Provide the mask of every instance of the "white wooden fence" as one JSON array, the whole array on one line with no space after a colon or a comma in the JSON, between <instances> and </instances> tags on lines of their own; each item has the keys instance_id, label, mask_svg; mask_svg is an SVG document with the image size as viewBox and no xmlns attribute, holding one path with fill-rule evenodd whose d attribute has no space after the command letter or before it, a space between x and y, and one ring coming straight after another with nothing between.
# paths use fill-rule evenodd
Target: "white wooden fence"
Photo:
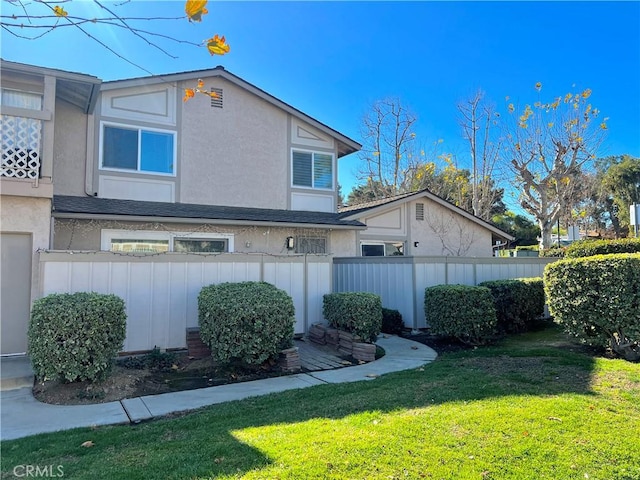
<instances>
[{"instance_id":1,"label":"white wooden fence","mask_svg":"<svg viewBox=\"0 0 640 480\"><path fill-rule=\"evenodd\" d=\"M203 286L225 282L262 281L271 283L284 290L293 298L296 314L295 333L305 333L309 324L322 321L322 296L331 291L331 257L319 255L283 256L240 254L207 255L170 253L155 255L126 255L109 252L51 252L39 252L39 296L55 293L71 293L81 291L116 294L125 301L127 313L127 334L124 347L125 352L150 350L156 346L160 348L182 348L186 346L186 328L198 326L197 296Z\"/></svg>"},{"instance_id":2,"label":"white wooden fence","mask_svg":"<svg viewBox=\"0 0 640 480\"><path fill-rule=\"evenodd\" d=\"M493 258L435 257L351 257L333 259L333 292L365 291L380 295L384 307L396 309L401 313L406 326L415 329L426 327L424 308L424 292L427 287L444 284L455 284L476 285L483 281L518 278L541 277L545 266L558 259L554 258Z\"/></svg>"}]
</instances>

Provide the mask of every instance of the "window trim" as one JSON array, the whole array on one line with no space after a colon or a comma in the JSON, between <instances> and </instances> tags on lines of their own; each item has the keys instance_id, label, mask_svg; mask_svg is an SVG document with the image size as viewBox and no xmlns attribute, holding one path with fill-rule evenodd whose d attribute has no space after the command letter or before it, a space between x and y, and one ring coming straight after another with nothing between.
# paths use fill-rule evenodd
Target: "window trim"
<instances>
[{"instance_id":1,"label":"window trim","mask_svg":"<svg viewBox=\"0 0 640 480\"><path fill-rule=\"evenodd\" d=\"M222 239L227 241L228 251L223 253L234 253L234 234L226 233L194 232L163 232L144 230L110 229L101 229L101 251L111 251L111 240L124 237L136 240L168 240L168 253L174 253L174 238L187 238L191 237L195 240L200 239L211 240ZM204 254L211 255L211 252L189 252L189 254Z\"/></svg>"},{"instance_id":2,"label":"window trim","mask_svg":"<svg viewBox=\"0 0 640 480\"><path fill-rule=\"evenodd\" d=\"M290 184L292 189L301 189L315 191L332 192L336 192L336 166L335 155L333 151L311 150L302 148L292 147L290 153L290 173L291 177ZM308 153L312 154L311 177L312 186L311 187L294 184L294 175L293 152ZM314 187L315 179L315 155L317 154L331 156L331 165L332 187L330 188Z\"/></svg>"},{"instance_id":3,"label":"window trim","mask_svg":"<svg viewBox=\"0 0 640 480\"><path fill-rule=\"evenodd\" d=\"M99 144L99 169L102 171L112 171L140 175L153 175L176 178L178 169L177 160L177 133L176 131L159 128L151 127L107 121L100 121ZM104 135L105 127L114 127L123 129L134 130L138 131L138 145L137 166L136 170L123 168L107 167L103 166L104 154ZM171 135L173 139L173 172L169 173L163 172L157 172L141 170L141 151L142 131L162 133Z\"/></svg>"}]
</instances>

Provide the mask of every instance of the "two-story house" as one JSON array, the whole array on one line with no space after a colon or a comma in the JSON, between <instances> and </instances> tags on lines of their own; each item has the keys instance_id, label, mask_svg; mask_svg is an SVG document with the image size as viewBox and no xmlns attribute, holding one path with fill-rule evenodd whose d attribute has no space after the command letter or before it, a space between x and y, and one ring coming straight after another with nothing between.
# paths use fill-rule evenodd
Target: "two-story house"
<instances>
[{"instance_id":1,"label":"two-story house","mask_svg":"<svg viewBox=\"0 0 640 480\"><path fill-rule=\"evenodd\" d=\"M341 219L337 211L337 159L360 149L358 143L279 100L221 67L209 70L102 83L100 98L88 128L86 157L82 163L71 157L57 158L53 207L54 229L53 248L64 250L106 250L128 252L207 252L326 253L352 256L355 252L355 230L365 227L358 221ZM184 90L194 86L200 78L216 96L199 95L187 102L182 101Z\"/></svg>"}]
</instances>

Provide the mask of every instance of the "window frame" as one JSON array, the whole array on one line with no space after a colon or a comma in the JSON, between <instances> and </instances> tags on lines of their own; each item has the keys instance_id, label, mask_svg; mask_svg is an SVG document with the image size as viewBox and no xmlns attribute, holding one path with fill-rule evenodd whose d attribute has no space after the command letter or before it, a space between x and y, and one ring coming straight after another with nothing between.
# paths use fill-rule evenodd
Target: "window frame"
<instances>
[{"instance_id":1,"label":"window frame","mask_svg":"<svg viewBox=\"0 0 640 480\"><path fill-rule=\"evenodd\" d=\"M234 234L226 233L194 232L163 232L144 230L110 229L101 229L101 251L111 251L111 243L113 239L125 238L135 240L153 240L168 241L168 249L167 253L184 253L200 255L204 254L209 255L223 253L234 253ZM217 253L209 252L175 252L174 247L174 241L177 237L178 239L209 240L226 240L227 252L221 252ZM130 252L133 253L145 253L143 252Z\"/></svg>"},{"instance_id":2,"label":"window frame","mask_svg":"<svg viewBox=\"0 0 640 480\"><path fill-rule=\"evenodd\" d=\"M22 90L17 88L3 87L0 90L0 103L3 107L7 108L15 108L22 109L35 112L39 112L43 111L44 103L44 96L43 92L27 90ZM31 96L35 96L39 97L40 102L39 108L32 108L28 106L24 106L8 105L2 101L5 92L9 93L12 92L20 94L25 94Z\"/></svg>"},{"instance_id":3,"label":"window frame","mask_svg":"<svg viewBox=\"0 0 640 480\"><path fill-rule=\"evenodd\" d=\"M296 189L302 189L316 191L335 192L336 188L336 164L334 152L315 150L308 150L308 149L292 147L290 153L290 160L291 188ZM311 186L297 185L294 182L294 163L293 158L294 152L311 154ZM331 157L331 176L332 186L331 188L319 187L315 187L315 154L320 155L326 155Z\"/></svg>"},{"instance_id":4,"label":"window frame","mask_svg":"<svg viewBox=\"0 0 640 480\"><path fill-rule=\"evenodd\" d=\"M177 133L176 131L159 128L136 125L107 121L100 121L99 148L99 169L103 171L111 171L147 175L153 175L176 178L177 174ZM136 169L130 169L104 166L104 151L105 127L113 127L125 130L132 130L137 131L138 135L137 156L137 164ZM172 136L173 142L172 148L173 160L172 173L141 170L142 154L141 156L142 133L144 131L154 133L168 134Z\"/></svg>"},{"instance_id":5,"label":"window frame","mask_svg":"<svg viewBox=\"0 0 640 480\"><path fill-rule=\"evenodd\" d=\"M403 256L405 255L403 248L403 253L400 255L387 255L387 249L388 245L396 246L393 244L403 244L404 247L405 242L401 241L394 242L376 241L361 241L360 244L360 256L365 257L371 257L369 256L378 257L382 257ZM363 255L363 246L378 246L383 248L383 255Z\"/></svg>"}]
</instances>

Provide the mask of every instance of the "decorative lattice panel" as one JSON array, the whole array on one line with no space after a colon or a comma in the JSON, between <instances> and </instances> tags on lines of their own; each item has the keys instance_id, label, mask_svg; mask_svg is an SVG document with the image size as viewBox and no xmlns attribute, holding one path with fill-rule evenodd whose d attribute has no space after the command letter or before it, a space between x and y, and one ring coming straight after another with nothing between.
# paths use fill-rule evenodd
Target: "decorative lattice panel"
<instances>
[{"instance_id":1,"label":"decorative lattice panel","mask_svg":"<svg viewBox=\"0 0 640 480\"><path fill-rule=\"evenodd\" d=\"M0 115L2 137L0 176L6 177L28 179L38 179L40 170L40 153L42 124L41 120L5 115Z\"/></svg>"}]
</instances>

